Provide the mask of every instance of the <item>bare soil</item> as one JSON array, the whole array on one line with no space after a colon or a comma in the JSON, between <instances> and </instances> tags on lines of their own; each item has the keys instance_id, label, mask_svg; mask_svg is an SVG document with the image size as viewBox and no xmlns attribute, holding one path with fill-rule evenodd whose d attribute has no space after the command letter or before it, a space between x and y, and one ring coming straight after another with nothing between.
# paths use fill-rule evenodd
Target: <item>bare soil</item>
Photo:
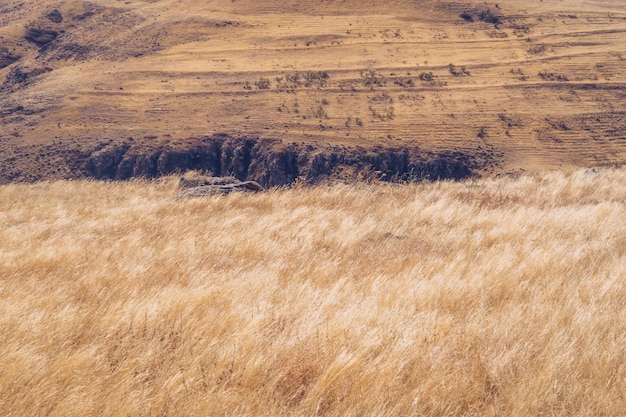
<instances>
[{"instance_id":1,"label":"bare soil","mask_svg":"<svg viewBox=\"0 0 626 417\"><path fill-rule=\"evenodd\" d=\"M123 179L136 176L153 177L193 167L260 181L264 186L290 182L300 177L312 182L327 177L450 178L603 165L618 165L626 162L626 4L622 1L544 0L483 2L426 0L283 2L260 0L61 1L9 0L0 4L0 182L90 177Z\"/></svg>"}]
</instances>

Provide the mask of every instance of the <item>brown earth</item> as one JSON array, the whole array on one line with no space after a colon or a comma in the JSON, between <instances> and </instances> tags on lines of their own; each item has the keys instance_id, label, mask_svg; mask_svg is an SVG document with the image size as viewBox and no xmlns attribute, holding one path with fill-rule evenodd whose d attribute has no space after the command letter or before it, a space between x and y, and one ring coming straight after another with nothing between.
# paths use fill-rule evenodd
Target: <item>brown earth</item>
<instances>
[{"instance_id":1,"label":"brown earth","mask_svg":"<svg viewBox=\"0 0 626 417\"><path fill-rule=\"evenodd\" d=\"M0 182L87 177L124 179L136 176L151 177L192 168L259 181L264 185L284 184L300 178L312 181L330 177L401 179L422 178L451 178L625 163L626 159L626 7L625 1L545 0L483 2L423 0L358 1L354 0L326 0L313 2L250 0L180 0L104 1L6 0L0 6Z\"/></svg>"}]
</instances>

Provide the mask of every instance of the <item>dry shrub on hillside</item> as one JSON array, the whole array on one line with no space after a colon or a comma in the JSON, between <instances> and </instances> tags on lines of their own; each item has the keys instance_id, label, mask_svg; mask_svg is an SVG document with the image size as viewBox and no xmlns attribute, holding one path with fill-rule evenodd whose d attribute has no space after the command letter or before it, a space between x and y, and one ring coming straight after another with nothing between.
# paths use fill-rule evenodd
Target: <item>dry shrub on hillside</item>
<instances>
[{"instance_id":1,"label":"dry shrub on hillside","mask_svg":"<svg viewBox=\"0 0 626 417\"><path fill-rule=\"evenodd\" d=\"M0 415L106 416L345 415L405 416L410 415L614 416L623 414L626 388L626 169L540 175L456 183L446 182L396 186L380 184L275 190L263 194L215 196L200 199L173 201L177 179L130 183L63 182L0 186Z\"/></svg>"}]
</instances>

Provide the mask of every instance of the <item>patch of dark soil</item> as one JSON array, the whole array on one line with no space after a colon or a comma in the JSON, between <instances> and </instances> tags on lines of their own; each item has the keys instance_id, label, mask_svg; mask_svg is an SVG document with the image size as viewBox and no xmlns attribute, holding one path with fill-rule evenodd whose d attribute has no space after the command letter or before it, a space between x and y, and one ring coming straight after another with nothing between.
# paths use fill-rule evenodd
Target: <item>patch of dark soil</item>
<instances>
[{"instance_id":1,"label":"patch of dark soil","mask_svg":"<svg viewBox=\"0 0 626 417\"><path fill-rule=\"evenodd\" d=\"M95 48L91 46L70 42L71 43L62 44L57 47L51 55L50 59L59 60L86 60L90 58L99 52L104 50L104 48Z\"/></svg>"},{"instance_id":2,"label":"patch of dark soil","mask_svg":"<svg viewBox=\"0 0 626 417\"><path fill-rule=\"evenodd\" d=\"M59 11L55 9L49 12L45 15L45 18L53 22L54 23L62 23L63 21L63 17L60 11Z\"/></svg>"},{"instance_id":3,"label":"patch of dark soil","mask_svg":"<svg viewBox=\"0 0 626 417\"><path fill-rule=\"evenodd\" d=\"M45 67L35 68L31 70L17 65L11 69L0 89L6 88L12 85L21 84L28 84L32 82L34 78L45 73L53 71L51 67Z\"/></svg>"},{"instance_id":4,"label":"patch of dark soil","mask_svg":"<svg viewBox=\"0 0 626 417\"><path fill-rule=\"evenodd\" d=\"M48 44L53 41L59 36L59 32L55 30L51 29L43 28L33 28L35 27L26 29L26 34L24 35L24 39L42 48Z\"/></svg>"},{"instance_id":5,"label":"patch of dark soil","mask_svg":"<svg viewBox=\"0 0 626 417\"><path fill-rule=\"evenodd\" d=\"M10 105L2 108L0 108L0 116L5 116L19 114L32 114L35 113L29 110L30 109L26 109L21 105Z\"/></svg>"},{"instance_id":6,"label":"patch of dark soil","mask_svg":"<svg viewBox=\"0 0 626 417\"><path fill-rule=\"evenodd\" d=\"M72 20L77 21L82 21L88 19L97 14L101 14L104 8L94 3L89 2L85 2L82 6L83 8L83 12L72 17Z\"/></svg>"},{"instance_id":7,"label":"patch of dark soil","mask_svg":"<svg viewBox=\"0 0 626 417\"><path fill-rule=\"evenodd\" d=\"M21 56L12 54L8 50L4 48L0 48L0 69L4 68L11 65L21 59Z\"/></svg>"}]
</instances>

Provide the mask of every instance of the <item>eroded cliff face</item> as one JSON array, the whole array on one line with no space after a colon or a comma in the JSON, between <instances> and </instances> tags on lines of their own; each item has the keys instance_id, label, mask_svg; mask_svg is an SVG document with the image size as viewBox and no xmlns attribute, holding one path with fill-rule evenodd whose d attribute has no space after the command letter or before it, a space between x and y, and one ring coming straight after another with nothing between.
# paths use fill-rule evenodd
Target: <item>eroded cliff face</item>
<instances>
[{"instance_id":1,"label":"eroded cliff face","mask_svg":"<svg viewBox=\"0 0 626 417\"><path fill-rule=\"evenodd\" d=\"M124 142L102 141L91 146L73 147L60 143L46 148L44 152L35 148L15 149L12 157L4 161L0 175L0 182L21 181L33 181L58 178L89 178L109 180L127 180L133 178L153 178L193 170L204 171L216 176L233 176L241 180L255 180L265 187L288 185L297 180L311 184L330 180L363 181L374 179L389 181L405 181L451 179L458 180L475 175L476 171L497 163L493 151L477 151L470 155L455 151L441 152L427 152L415 147L377 147L317 146L309 144L287 144L277 140L253 138L237 138L220 135L212 137L191 138L184 140L155 140L142 141L130 139ZM55 162L44 166L35 162L48 153L56 156Z\"/></svg>"},{"instance_id":2,"label":"eroded cliff face","mask_svg":"<svg viewBox=\"0 0 626 417\"><path fill-rule=\"evenodd\" d=\"M143 147L129 143L102 145L84 153L74 162L76 173L93 178L123 180L137 177L152 178L192 170L206 171L218 176L233 176L241 180L254 180L266 187L291 184L297 179L309 183L318 183L329 179L366 180L374 178L391 181L455 179L459 180L473 175L474 171L493 161L493 155L487 152L468 155L458 152L431 153L408 147L387 148L379 147L368 149L357 147L327 146L322 147L300 144L286 144L280 141L265 139L248 139L224 137L205 137L188 141L169 143L147 150Z\"/></svg>"}]
</instances>

